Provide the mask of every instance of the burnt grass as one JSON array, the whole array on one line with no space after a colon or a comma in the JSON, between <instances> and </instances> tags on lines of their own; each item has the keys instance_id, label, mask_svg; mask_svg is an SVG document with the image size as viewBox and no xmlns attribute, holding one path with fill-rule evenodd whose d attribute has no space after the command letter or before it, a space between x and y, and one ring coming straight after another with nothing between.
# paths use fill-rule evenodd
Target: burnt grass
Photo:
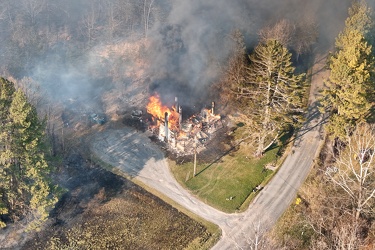
<instances>
[{"instance_id":1,"label":"burnt grass","mask_svg":"<svg viewBox=\"0 0 375 250\"><path fill-rule=\"evenodd\" d=\"M199 241L206 241L210 236L205 227L145 190L125 178L114 174L85 158L77 152L73 152L66 156L54 177L55 181L66 190L52 211L46 226L39 232L35 233L24 245L23 249L49 249L53 248L84 249L182 249L199 237Z\"/></svg>"}]
</instances>

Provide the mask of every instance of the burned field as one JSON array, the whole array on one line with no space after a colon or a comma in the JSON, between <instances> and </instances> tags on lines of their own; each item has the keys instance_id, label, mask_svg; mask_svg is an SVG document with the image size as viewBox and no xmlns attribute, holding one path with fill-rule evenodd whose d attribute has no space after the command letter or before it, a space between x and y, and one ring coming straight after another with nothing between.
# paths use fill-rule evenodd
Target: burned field
<instances>
[{"instance_id":1,"label":"burned field","mask_svg":"<svg viewBox=\"0 0 375 250\"><path fill-rule=\"evenodd\" d=\"M205 108L198 112L185 111L184 119L174 120L172 115L166 120L162 119L156 120L154 115L147 112L146 104L136 105L144 109L141 113L129 106L119 109L113 108L114 112L107 112L109 106L92 104L88 101L79 99L67 99L56 113L53 138L54 151L61 151L64 158L54 174L55 183L67 190L51 213L50 218L40 232L28 236L28 240L23 244L23 249L42 249L81 248L106 249L110 248L131 249L183 249L189 245L200 246L213 238L211 234L201 223L194 220L132 182L108 171L92 159L93 156L103 159L95 154L105 149L101 143L121 138L115 131L125 134L122 140L129 139L133 142L121 148L119 152L107 152L105 156L111 159L103 161L114 167L118 165L116 154L128 154L125 172L135 177L146 166L153 163L150 159L162 160L165 156L180 161L189 161L195 149L201 155L207 154L206 161L213 161L228 148L227 128L220 116L214 116L212 107ZM95 139L107 134L97 144L98 149L87 147ZM146 143L147 136L152 140ZM109 147L116 146L113 142Z\"/></svg>"},{"instance_id":2,"label":"burned field","mask_svg":"<svg viewBox=\"0 0 375 250\"><path fill-rule=\"evenodd\" d=\"M42 231L36 234L25 244L23 249L57 249L66 248L85 249L89 248L100 249L183 249L193 241L205 241L211 236L203 226L133 183L104 169L98 165L84 159L80 154L72 153L64 161L63 166L56 175L57 181L62 184L67 190L51 213L51 217Z\"/></svg>"}]
</instances>

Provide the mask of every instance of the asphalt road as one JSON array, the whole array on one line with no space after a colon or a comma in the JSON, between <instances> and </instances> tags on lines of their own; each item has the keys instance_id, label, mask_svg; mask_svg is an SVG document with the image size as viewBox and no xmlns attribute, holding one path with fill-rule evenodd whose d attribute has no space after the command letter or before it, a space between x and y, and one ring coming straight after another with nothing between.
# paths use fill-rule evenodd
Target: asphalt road
<instances>
[{"instance_id":1,"label":"asphalt road","mask_svg":"<svg viewBox=\"0 0 375 250\"><path fill-rule=\"evenodd\" d=\"M90 148L92 152L106 162L118 168L167 196L198 215L220 226L222 230L222 238L213 248L214 250L233 249L249 249L249 242L255 237L255 228L263 232L271 228L286 209L294 201L298 189L308 175L322 140L321 123L322 118L316 108L316 102L315 98L326 74L324 67L325 57L317 57L312 72L312 78L309 102L310 107L306 116L307 120L296 139L291 153L287 158L277 173L269 183L258 195L245 212L234 214L226 214L207 205L199 200L179 185L172 175L162 152L145 134L139 133L129 128L118 130L109 129L99 133L93 138Z\"/></svg>"}]
</instances>

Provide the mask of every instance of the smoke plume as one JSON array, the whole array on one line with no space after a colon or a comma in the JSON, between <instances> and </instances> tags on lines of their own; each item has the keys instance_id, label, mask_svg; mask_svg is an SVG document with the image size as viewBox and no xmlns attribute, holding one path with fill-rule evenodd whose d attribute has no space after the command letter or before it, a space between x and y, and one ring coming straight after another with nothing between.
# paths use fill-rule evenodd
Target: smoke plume
<instances>
[{"instance_id":1,"label":"smoke plume","mask_svg":"<svg viewBox=\"0 0 375 250\"><path fill-rule=\"evenodd\" d=\"M275 0L192 0L188 1L180 0L122 0L69 0L59 1L45 0L19 1L3 0L1 4L0 26L3 32L0 50L2 56L1 69L4 73L17 77L30 76L37 80L54 99L84 96L90 99L114 88L121 88L122 98L131 100L137 91L159 92L163 101L173 101L173 96L178 96L182 105L193 105L204 101L210 91L210 87L217 79L226 62L231 42L229 36L233 30L240 30L244 35L249 51L258 42L258 29L282 19L300 22L307 18L316 20L319 31L317 50L324 53L333 47L335 37L343 27L351 0L287 0L283 1ZM138 88L131 84L142 82Z\"/></svg>"},{"instance_id":2,"label":"smoke plume","mask_svg":"<svg viewBox=\"0 0 375 250\"><path fill-rule=\"evenodd\" d=\"M319 49L325 51L332 47L335 37L343 26L350 0L333 0L329 1L321 0L306 1L300 0L279 1L275 0L265 0L261 1L251 0L236 0L232 1L218 0L197 0L187 1L179 0L173 2L165 23L160 23L154 27L150 34L155 44L151 53L152 63L151 61L152 76L156 77L154 84L155 90L164 93L173 93L170 95L183 95L183 102L192 103L191 98L197 99L206 97L210 86L217 78L228 57L229 46L231 41L228 37L231 32L237 28L244 34L249 50L257 43L258 38L257 34L262 27L282 19L290 20L297 23L309 18L316 21L319 28ZM168 99L172 99L168 94Z\"/></svg>"}]
</instances>

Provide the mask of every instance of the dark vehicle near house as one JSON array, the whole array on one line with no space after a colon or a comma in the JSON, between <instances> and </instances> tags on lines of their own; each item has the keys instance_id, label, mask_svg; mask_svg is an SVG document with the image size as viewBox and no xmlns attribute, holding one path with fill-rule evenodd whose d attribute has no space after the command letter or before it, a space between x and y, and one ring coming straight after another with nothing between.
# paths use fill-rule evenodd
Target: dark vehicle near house
<instances>
[{"instance_id":1,"label":"dark vehicle near house","mask_svg":"<svg viewBox=\"0 0 375 250\"><path fill-rule=\"evenodd\" d=\"M143 112L140 110L133 110L131 114L131 117L134 119L142 120Z\"/></svg>"}]
</instances>

